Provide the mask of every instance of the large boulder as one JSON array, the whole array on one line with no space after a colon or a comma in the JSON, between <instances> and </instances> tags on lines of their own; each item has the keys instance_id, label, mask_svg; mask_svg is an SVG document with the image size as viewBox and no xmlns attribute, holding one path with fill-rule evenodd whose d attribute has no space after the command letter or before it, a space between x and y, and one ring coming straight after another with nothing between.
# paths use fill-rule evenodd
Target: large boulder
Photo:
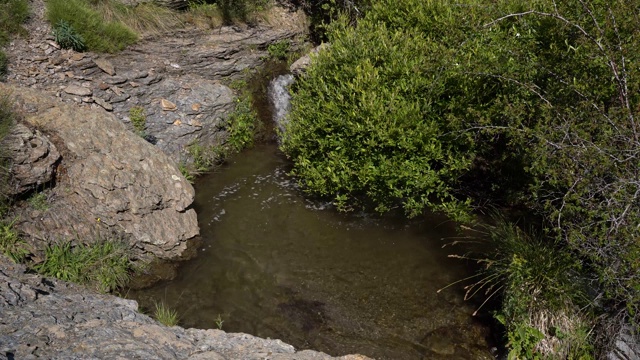
<instances>
[{"instance_id":1,"label":"large boulder","mask_svg":"<svg viewBox=\"0 0 640 360\"><path fill-rule=\"evenodd\" d=\"M43 211L27 208L19 214L17 226L24 233L35 248L43 248L46 243L62 239L84 242L96 241L107 234L124 234L140 257L151 255L161 258L175 258L185 250L188 240L199 234L196 213L190 207L194 198L194 189L182 175L172 160L152 145L128 130L124 124L102 109L81 108L63 103L39 91L0 84L0 93L10 93L15 97L18 110L23 113L23 121L49 135L62 155L62 159L57 168L55 184L48 197L52 201L48 209Z\"/></svg>"}]
</instances>

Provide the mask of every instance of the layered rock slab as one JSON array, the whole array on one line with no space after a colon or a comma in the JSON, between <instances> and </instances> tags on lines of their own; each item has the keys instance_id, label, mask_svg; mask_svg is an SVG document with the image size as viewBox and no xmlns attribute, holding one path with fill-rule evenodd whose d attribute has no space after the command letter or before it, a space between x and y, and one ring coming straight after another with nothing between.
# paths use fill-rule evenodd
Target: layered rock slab
<instances>
[{"instance_id":1,"label":"layered rock slab","mask_svg":"<svg viewBox=\"0 0 640 360\"><path fill-rule=\"evenodd\" d=\"M38 241L48 243L59 240L74 240L87 243L98 240L105 234L123 234L140 256L152 255L161 258L176 258L186 249L187 241L199 234L196 213L190 207L194 198L194 189L182 175L172 160L155 147L131 132L111 114L101 109L83 108L61 103L52 97L34 90L0 84L0 93L11 93L27 125L37 128L48 134L63 158L57 167L56 181L49 197L52 201L48 210L42 211L26 209L20 214L17 227L27 235L36 248L44 248Z\"/></svg>"},{"instance_id":2,"label":"layered rock slab","mask_svg":"<svg viewBox=\"0 0 640 360\"><path fill-rule=\"evenodd\" d=\"M186 329L179 327L165 327L146 315L139 313L136 301L93 293L75 285L26 273L24 266L12 264L6 257L0 255L0 312L2 316L0 323L0 359L179 359L202 360L269 359L276 360L326 360L334 358L323 353L308 350L298 352L291 346L279 340L263 339L240 333L229 333L219 330ZM363 355L348 355L336 359L349 360L367 360Z\"/></svg>"}]
</instances>

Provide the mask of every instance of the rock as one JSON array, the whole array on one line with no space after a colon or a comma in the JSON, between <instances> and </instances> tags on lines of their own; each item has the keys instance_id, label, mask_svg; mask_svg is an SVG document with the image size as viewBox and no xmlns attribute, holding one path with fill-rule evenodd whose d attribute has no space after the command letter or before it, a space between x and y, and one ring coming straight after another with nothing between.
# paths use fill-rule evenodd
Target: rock
<instances>
[{"instance_id":1,"label":"rock","mask_svg":"<svg viewBox=\"0 0 640 360\"><path fill-rule=\"evenodd\" d=\"M62 90L66 93L72 95L83 96L91 96L92 94L92 90L85 87L80 86L72 84L67 86Z\"/></svg>"},{"instance_id":2,"label":"rock","mask_svg":"<svg viewBox=\"0 0 640 360\"><path fill-rule=\"evenodd\" d=\"M627 325L622 328L615 339L614 347L616 347L606 355L606 360L617 360L640 359L640 330L636 328L635 331L632 326Z\"/></svg>"},{"instance_id":3,"label":"rock","mask_svg":"<svg viewBox=\"0 0 640 360\"><path fill-rule=\"evenodd\" d=\"M139 257L175 258L185 250L188 241L199 233L195 211L190 208L194 195L194 189L181 174L174 162L152 145L128 130L125 125L106 112L59 103L54 99L33 90L8 86L0 83L0 92L11 92L21 108L28 105L36 107L36 111L24 116L25 123L36 125L46 133L53 134L64 148L61 166L65 169L64 175L57 178L51 196L56 199L45 213L33 218L28 214L21 214L20 220L16 225L24 233L35 248L43 248L49 241L65 239L88 242L96 241L100 234L123 233Z\"/></svg>"},{"instance_id":4,"label":"rock","mask_svg":"<svg viewBox=\"0 0 640 360\"><path fill-rule=\"evenodd\" d=\"M99 67L97 68L99 68L107 74L113 77L116 73L113 64L108 60L104 58L97 58L92 61Z\"/></svg>"},{"instance_id":5,"label":"rock","mask_svg":"<svg viewBox=\"0 0 640 360\"><path fill-rule=\"evenodd\" d=\"M173 111L177 110L177 107L175 103L170 102L170 101L165 99L161 99L160 103L161 103L162 110L167 111Z\"/></svg>"},{"instance_id":6,"label":"rock","mask_svg":"<svg viewBox=\"0 0 640 360\"><path fill-rule=\"evenodd\" d=\"M311 63L312 57L322 50L326 49L331 45L327 43L324 43L312 49L310 53L305 55L297 60L292 64L291 64L289 69L292 74L296 76L300 76L304 74Z\"/></svg>"},{"instance_id":7,"label":"rock","mask_svg":"<svg viewBox=\"0 0 640 360\"><path fill-rule=\"evenodd\" d=\"M98 97L93 97L94 102L103 108L108 111L112 111L113 110L113 106L102 99Z\"/></svg>"},{"instance_id":8,"label":"rock","mask_svg":"<svg viewBox=\"0 0 640 360\"><path fill-rule=\"evenodd\" d=\"M351 355L335 358L323 353L308 350L297 352L293 347L278 340L264 339L241 333L234 334L218 330L185 329L178 326L170 327L163 326L148 316L138 312L138 305L135 301L118 298L114 296L91 293L87 289L55 279L49 279L27 272L24 266L12 264L5 256L0 255L0 311L2 318L0 325L0 357L20 359L38 358L47 359L153 359L228 360L236 359L323 360L337 359L348 360L368 360L362 355Z\"/></svg>"},{"instance_id":9,"label":"rock","mask_svg":"<svg viewBox=\"0 0 640 360\"><path fill-rule=\"evenodd\" d=\"M18 195L28 191L34 190L50 182L53 178L54 171L57 163L61 156L55 146L42 134L38 131L34 131L22 124L16 124L1 145L8 151L8 156L12 163L11 170L12 177L11 177L9 189L11 195Z\"/></svg>"},{"instance_id":10,"label":"rock","mask_svg":"<svg viewBox=\"0 0 640 360\"><path fill-rule=\"evenodd\" d=\"M119 76L115 76L108 78L104 79L104 82L108 84L115 85L123 84L123 83L127 82L127 78Z\"/></svg>"}]
</instances>

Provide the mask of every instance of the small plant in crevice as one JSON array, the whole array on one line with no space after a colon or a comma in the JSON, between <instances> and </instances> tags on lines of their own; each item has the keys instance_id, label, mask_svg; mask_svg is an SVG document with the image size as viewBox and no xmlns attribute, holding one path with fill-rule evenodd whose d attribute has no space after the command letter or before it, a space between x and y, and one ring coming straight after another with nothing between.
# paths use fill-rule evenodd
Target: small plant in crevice
<instances>
[{"instance_id":1,"label":"small plant in crevice","mask_svg":"<svg viewBox=\"0 0 640 360\"><path fill-rule=\"evenodd\" d=\"M188 165L184 162L180 162L178 166L180 171L183 176L189 183L193 184L194 180L195 180L195 176L189 169Z\"/></svg>"},{"instance_id":2,"label":"small plant in crevice","mask_svg":"<svg viewBox=\"0 0 640 360\"><path fill-rule=\"evenodd\" d=\"M215 319L216 327L220 330L222 330L223 325L224 321L221 316L221 314L218 314L216 320Z\"/></svg>"},{"instance_id":3,"label":"small plant in crevice","mask_svg":"<svg viewBox=\"0 0 640 360\"><path fill-rule=\"evenodd\" d=\"M81 34L78 33L70 23L62 19L60 19L54 26L53 30L53 34L55 42L61 47L65 49L72 49L79 52L86 50L86 47L84 39Z\"/></svg>"},{"instance_id":4,"label":"small plant in crevice","mask_svg":"<svg viewBox=\"0 0 640 360\"><path fill-rule=\"evenodd\" d=\"M136 106L129 109L129 117L132 125L135 130L136 134L144 138L146 136L145 132L146 126L146 119L145 108L138 106Z\"/></svg>"},{"instance_id":5,"label":"small plant in crevice","mask_svg":"<svg viewBox=\"0 0 640 360\"><path fill-rule=\"evenodd\" d=\"M155 302L154 306L154 310L153 317L158 321L164 325L170 327L174 326L178 324L178 315L176 310L169 307L162 302Z\"/></svg>"},{"instance_id":6,"label":"small plant in crevice","mask_svg":"<svg viewBox=\"0 0 640 360\"><path fill-rule=\"evenodd\" d=\"M45 192L36 192L31 195L27 200L27 202L33 209L41 211L45 211L48 210L49 206L48 200L47 196Z\"/></svg>"}]
</instances>

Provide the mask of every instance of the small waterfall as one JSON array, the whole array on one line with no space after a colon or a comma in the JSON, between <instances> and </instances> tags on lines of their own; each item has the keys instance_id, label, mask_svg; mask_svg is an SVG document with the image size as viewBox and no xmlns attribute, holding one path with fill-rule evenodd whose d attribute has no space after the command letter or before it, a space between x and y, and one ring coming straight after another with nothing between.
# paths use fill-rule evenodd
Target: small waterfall
<instances>
[{"instance_id":1,"label":"small waterfall","mask_svg":"<svg viewBox=\"0 0 640 360\"><path fill-rule=\"evenodd\" d=\"M273 119L277 127L280 134L284 132L287 121L287 116L291 107L290 101L291 97L289 91L289 87L295 80L294 76L290 74L280 75L269 82L268 91L269 102L273 110Z\"/></svg>"}]
</instances>

